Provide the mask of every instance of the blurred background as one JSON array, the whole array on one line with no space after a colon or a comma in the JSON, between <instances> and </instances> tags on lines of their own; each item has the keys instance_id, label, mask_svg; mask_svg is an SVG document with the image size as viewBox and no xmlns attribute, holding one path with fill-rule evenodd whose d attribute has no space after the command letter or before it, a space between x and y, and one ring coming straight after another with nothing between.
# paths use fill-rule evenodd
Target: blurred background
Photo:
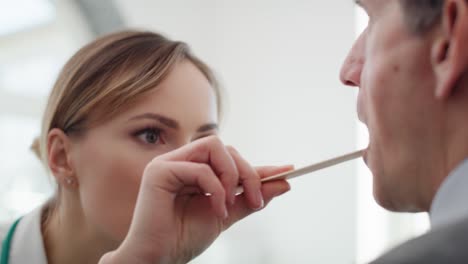
<instances>
[{"instance_id":1,"label":"blurred background","mask_svg":"<svg viewBox=\"0 0 468 264\"><path fill-rule=\"evenodd\" d=\"M41 116L47 97L60 69L67 59L83 45L100 35L128 27L158 31L172 38L187 42L198 55L216 70L226 90L227 111L224 117L222 137L225 142L235 146L253 164L294 164L300 166L355 150L367 145L367 131L357 120L355 109L357 89L345 87L338 80L339 69L353 41L366 25L368 17L350 1L336 0L319 1L303 0L202 0L196 1L170 0L101 0L0 0L0 222L9 221L42 204L53 192L54 184L29 148L33 138L39 134ZM203 254L191 263L365 263L396 244L424 232L428 227L427 215L392 214L380 209L373 200L371 186L371 175L361 160L350 162L291 181L292 191L271 203L266 209L242 221L227 231Z\"/></svg>"}]
</instances>

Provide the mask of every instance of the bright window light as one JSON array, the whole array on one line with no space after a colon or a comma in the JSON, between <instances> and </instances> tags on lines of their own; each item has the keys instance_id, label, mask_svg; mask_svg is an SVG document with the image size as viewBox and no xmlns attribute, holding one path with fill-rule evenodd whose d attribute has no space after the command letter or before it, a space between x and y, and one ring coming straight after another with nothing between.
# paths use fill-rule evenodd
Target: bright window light
<instances>
[{"instance_id":1,"label":"bright window light","mask_svg":"<svg viewBox=\"0 0 468 264\"><path fill-rule=\"evenodd\" d=\"M39 135L40 123L38 119L14 115L0 115L0 169L1 173L0 178L0 212L0 222L13 219L13 218L24 214L45 201L52 191L53 185L38 159L30 150L30 146L34 138Z\"/></svg>"},{"instance_id":2,"label":"bright window light","mask_svg":"<svg viewBox=\"0 0 468 264\"><path fill-rule=\"evenodd\" d=\"M60 59L48 56L39 57L29 58L25 60L20 60L9 63L0 67L0 90L8 91L8 92L22 96L33 97L38 97L42 98L48 95L58 75L63 63Z\"/></svg>"},{"instance_id":3,"label":"bright window light","mask_svg":"<svg viewBox=\"0 0 468 264\"><path fill-rule=\"evenodd\" d=\"M55 10L54 6L50 1L44 0L0 0L0 36L6 35L47 23L53 20L55 16Z\"/></svg>"}]
</instances>

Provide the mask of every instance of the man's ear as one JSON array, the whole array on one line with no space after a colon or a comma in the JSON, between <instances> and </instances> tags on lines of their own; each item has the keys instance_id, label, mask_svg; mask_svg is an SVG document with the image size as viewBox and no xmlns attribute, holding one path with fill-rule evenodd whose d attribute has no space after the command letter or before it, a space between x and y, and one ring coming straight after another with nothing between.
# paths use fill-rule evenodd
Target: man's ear
<instances>
[{"instance_id":1,"label":"man's ear","mask_svg":"<svg viewBox=\"0 0 468 264\"><path fill-rule=\"evenodd\" d=\"M70 183L75 181L74 173L70 158L70 138L61 130L57 128L53 128L49 133L47 138L48 164L51 171L53 175L56 179L59 185L64 186L71 186Z\"/></svg>"},{"instance_id":2,"label":"man's ear","mask_svg":"<svg viewBox=\"0 0 468 264\"><path fill-rule=\"evenodd\" d=\"M432 59L437 80L435 93L437 98L441 99L448 98L454 91L458 82L465 73L468 73L468 1L464 0L446 0L443 9L441 17L441 27L435 38L435 41L432 50Z\"/></svg>"}]
</instances>

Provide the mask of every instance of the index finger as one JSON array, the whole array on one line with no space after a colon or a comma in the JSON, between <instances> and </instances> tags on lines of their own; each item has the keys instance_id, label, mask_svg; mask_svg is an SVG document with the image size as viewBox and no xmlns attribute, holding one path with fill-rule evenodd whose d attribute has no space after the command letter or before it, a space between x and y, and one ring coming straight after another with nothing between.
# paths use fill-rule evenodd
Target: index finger
<instances>
[{"instance_id":1,"label":"index finger","mask_svg":"<svg viewBox=\"0 0 468 264\"><path fill-rule=\"evenodd\" d=\"M225 145L221 141L217 136L212 136L200 139L175 150L157 157L157 159L172 161L186 161L198 163L203 163L209 165L218 177L226 190L234 196L234 188L237 184L239 175L236 163Z\"/></svg>"}]
</instances>

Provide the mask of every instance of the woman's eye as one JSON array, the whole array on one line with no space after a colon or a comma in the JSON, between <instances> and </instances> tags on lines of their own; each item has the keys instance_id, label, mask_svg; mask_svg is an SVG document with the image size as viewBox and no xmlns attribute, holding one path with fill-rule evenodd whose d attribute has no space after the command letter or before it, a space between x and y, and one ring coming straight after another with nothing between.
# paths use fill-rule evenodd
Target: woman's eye
<instances>
[{"instance_id":1,"label":"woman's eye","mask_svg":"<svg viewBox=\"0 0 468 264\"><path fill-rule=\"evenodd\" d=\"M161 130L153 128L149 128L145 129L136 133L136 136L142 141L149 144L154 144L161 143Z\"/></svg>"}]
</instances>

